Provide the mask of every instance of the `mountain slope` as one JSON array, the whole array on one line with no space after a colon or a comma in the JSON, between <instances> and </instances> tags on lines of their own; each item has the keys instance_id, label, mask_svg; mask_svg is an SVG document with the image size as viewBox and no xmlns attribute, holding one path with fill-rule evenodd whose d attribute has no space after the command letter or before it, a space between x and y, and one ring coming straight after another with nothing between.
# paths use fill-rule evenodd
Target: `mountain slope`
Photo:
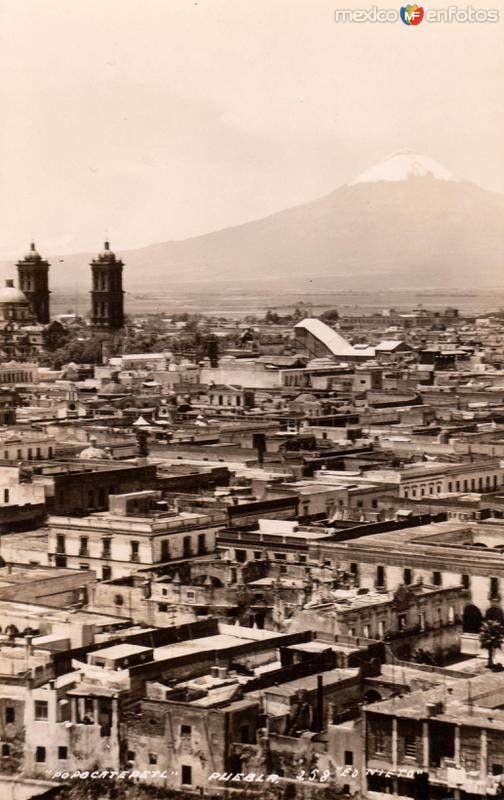
<instances>
[{"instance_id":1,"label":"mountain slope","mask_svg":"<svg viewBox=\"0 0 504 800\"><path fill-rule=\"evenodd\" d=\"M187 285L193 282L215 285L221 281L234 284L252 282L272 286L303 287L311 281L321 288L362 289L452 286L461 287L480 287L504 284L504 197L455 178L436 162L415 154L399 154L372 168L354 181L317 200L258 220L189 239L156 244L121 254L126 264L125 285L127 289L167 288L171 285ZM72 285L71 281L88 286L90 255L66 256L63 265L52 258L52 285Z\"/></svg>"}]
</instances>

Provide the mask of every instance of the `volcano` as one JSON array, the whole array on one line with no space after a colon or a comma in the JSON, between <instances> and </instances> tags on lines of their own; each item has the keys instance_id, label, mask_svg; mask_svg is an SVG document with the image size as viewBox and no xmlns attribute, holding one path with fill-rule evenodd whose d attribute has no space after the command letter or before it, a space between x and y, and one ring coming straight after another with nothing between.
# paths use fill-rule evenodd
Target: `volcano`
<instances>
[{"instance_id":1,"label":"volcano","mask_svg":"<svg viewBox=\"0 0 504 800\"><path fill-rule=\"evenodd\" d=\"M504 285L504 197L456 177L430 157L415 153L404 152L392 155L326 196L254 221L184 240L165 242L119 253L125 262L125 288L169 287L173 285L240 285L299 288L310 285L323 289L359 290L451 287L480 288ZM65 284L70 272L74 281L89 283L89 254L65 257L64 266L52 258L51 281L59 285Z\"/></svg>"}]
</instances>

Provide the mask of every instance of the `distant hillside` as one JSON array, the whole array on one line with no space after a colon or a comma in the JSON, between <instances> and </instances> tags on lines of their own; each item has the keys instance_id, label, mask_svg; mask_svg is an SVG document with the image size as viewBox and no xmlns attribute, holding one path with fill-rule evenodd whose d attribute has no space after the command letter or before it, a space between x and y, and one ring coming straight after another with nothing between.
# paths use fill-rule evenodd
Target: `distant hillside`
<instances>
[{"instance_id":1,"label":"distant hillside","mask_svg":"<svg viewBox=\"0 0 504 800\"><path fill-rule=\"evenodd\" d=\"M317 200L248 223L180 241L170 241L120 253L125 263L125 289L150 291L199 283L203 286L252 284L275 288L306 288L315 280L318 288L363 289L453 287L479 287L504 285L504 197L453 177L442 167L424 156L400 154L372 168L354 181ZM63 261L44 252L51 262L51 282L53 287L70 289L76 285L89 290L89 262L93 254L65 256ZM3 264L3 275L13 274L13 266Z\"/></svg>"}]
</instances>

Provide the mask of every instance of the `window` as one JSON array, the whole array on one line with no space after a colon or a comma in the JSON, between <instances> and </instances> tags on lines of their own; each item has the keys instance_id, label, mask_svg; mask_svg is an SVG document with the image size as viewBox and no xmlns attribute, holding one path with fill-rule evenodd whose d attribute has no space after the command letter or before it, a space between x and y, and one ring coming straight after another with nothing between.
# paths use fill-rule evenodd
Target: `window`
<instances>
[{"instance_id":1,"label":"window","mask_svg":"<svg viewBox=\"0 0 504 800\"><path fill-rule=\"evenodd\" d=\"M376 581L376 583L377 587L384 588L385 586L385 568L382 566L377 566Z\"/></svg>"},{"instance_id":2,"label":"window","mask_svg":"<svg viewBox=\"0 0 504 800\"><path fill-rule=\"evenodd\" d=\"M405 585L410 585L412 582L412 570L409 568L405 568L403 572L403 581Z\"/></svg>"},{"instance_id":3,"label":"window","mask_svg":"<svg viewBox=\"0 0 504 800\"><path fill-rule=\"evenodd\" d=\"M442 577L441 572L437 571L432 572L432 582L434 586L441 586L442 584Z\"/></svg>"},{"instance_id":4,"label":"window","mask_svg":"<svg viewBox=\"0 0 504 800\"><path fill-rule=\"evenodd\" d=\"M247 725L242 725L240 731L240 742L243 743L249 743L250 741L250 735L249 726Z\"/></svg>"},{"instance_id":5,"label":"window","mask_svg":"<svg viewBox=\"0 0 504 800\"><path fill-rule=\"evenodd\" d=\"M88 537L84 536L81 536L80 539L79 555L82 556L87 556L88 554Z\"/></svg>"},{"instance_id":6,"label":"window","mask_svg":"<svg viewBox=\"0 0 504 800\"><path fill-rule=\"evenodd\" d=\"M4 493L3 491L4 497L4 503L9 503L9 489L4 489Z\"/></svg>"},{"instance_id":7,"label":"window","mask_svg":"<svg viewBox=\"0 0 504 800\"><path fill-rule=\"evenodd\" d=\"M3 744L2 745L2 756L10 756L11 751L10 746L9 744L5 743Z\"/></svg>"},{"instance_id":8,"label":"window","mask_svg":"<svg viewBox=\"0 0 504 800\"><path fill-rule=\"evenodd\" d=\"M352 766L353 764L353 751L350 751L346 750L344 754L344 764L347 766Z\"/></svg>"},{"instance_id":9,"label":"window","mask_svg":"<svg viewBox=\"0 0 504 800\"><path fill-rule=\"evenodd\" d=\"M35 755L35 759L37 763L41 763L45 762L46 758L46 748L43 746L37 746L36 749Z\"/></svg>"},{"instance_id":10,"label":"window","mask_svg":"<svg viewBox=\"0 0 504 800\"><path fill-rule=\"evenodd\" d=\"M58 749L58 759L61 760L66 760L68 757L68 750L66 746L59 746Z\"/></svg>"},{"instance_id":11,"label":"window","mask_svg":"<svg viewBox=\"0 0 504 800\"><path fill-rule=\"evenodd\" d=\"M110 558L111 554L111 539L107 538L102 540L102 558Z\"/></svg>"},{"instance_id":12,"label":"window","mask_svg":"<svg viewBox=\"0 0 504 800\"><path fill-rule=\"evenodd\" d=\"M302 564L306 564L307 559L306 555L299 555L298 561Z\"/></svg>"},{"instance_id":13,"label":"window","mask_svg":"<svg viewBox=\"0 0 504 800\"><path fill-rule=\"evenodd\" d=\"M490 580L490 598L493 599L498 599L499 595L499 581L497 577L491 577Z\"/></svg>"},{"instance_id":14,"label":"window","mask_svg":"<svg viewBox=\"0 0 504 800\"><path fill-rule=\"evenodd\" d=\"M181 770L181 783L184 785L192 785L192 770L191 766L186 765L182 765Z\"/></svg>"},{"instance_id":15,"label":"window","mask_svg":"<svg viewBox=\"0 0 504 800\"><path fill-rule=\"evenodd\" d=\"M239 563L244 563L247 559L247 554L246 550L236 549L235 550L235 560Z\"/></svg>"},{"instance_id":16,"label":"window","mask_svg":"<svg viewBox=\"0 0 504 800\"><path fill-rule=\"evenodd\" d=\"M168 611L168 605L165 603L158 603L158 611L163 613Z\"/></svg>"},{"instance_id":17,"label":"window","mask_svg":"<svg viewBox=\"0 0 504 800\"><path fill-rule=\"evenodd\" d=\"M130 762L134 762L135 760L135 752L130 750L128 750L127 753L127 761Z\"/></svg>"},{"instance_id":18,"label":"window","mask_svg":"<svg viewBox=\"0 0 504 800\"><path fill-rule=\"evenodd\" d=\"M61 534L58 534L56 538L56 552L58 553L62 553L62 554L66 552L65 545L65 536Z\"/></svg>"},{"instance_id":19,"label":"window","mask_svg":"<svg viewBox=\"0 0 504 800\"><path fill-rule=\"evenodd\" d=\"M375 752L378 754L384 754L385 750L385 740L384 731L381 729L377 729L375 733Z\"/></svg>"},{"instance_id":20,"label":"window","mask_svg":"<svg viewBox=\"0 0 504 800\"><path fill-rule=\"evenodd\" d=\"M183 557L189 557L192 555L191 536L187 536L183 538Z\"/></svg>"},{"instance_id":21,"label":"window","mask_svg":"<svg viewBox=\"0 0 504 800\"><path fill-rule=\"evenodd\" d=\"M135 541L131 541L130 543L131 551L131 561L135 562L139 561L139 542Z\"/></svg>"},{"instance_id":22,"label":"window","mask_svg":"<svg viewBox=\"0 0 504 800\"><path fill-rule=\"evenodd\" d=\"M191 725L183 724L180 727L180 735L183 736L190 736L192 732L192 728Z\"/></svg>"},{"instance_id":23,"label":"window","mask_svg":"<svg viewBox=\"0 0 504 800\"><path fill-rule=\"evenodd\" d=\"M15 708L11 706L7 706L5 709L5 722L8 723L14 723L15 721Z\"/></svg>"},{"instance_id":24,"label":"window","mask_svg":"<svg viewBox=\"0 0 504 800\"><path fill-rule=\"evenodd\" d=\"M105 567L102 567L102 580L110 580L112 575L111 567L107 566L103 566Z\"/></svg>"},{"instance_id":25,"label":"window","mask_svg":"<svg viewBox=\"0 0 504 800\"><path fill-rule=\"evenodd\" d=\"M275 553L274 556L275 560L286 560L286 554L282 553Z\"/></svg>"},{"instance_id":26,"label":"window","mask_svg":"<svg viewBox=\"0 0 504 800\"><path fill-rule=\"evenodd\" d=\"M198 535L198 555L202 555L206 554L207 550L206 543L206 537L205 533L202 533Z\"/></svg>"},{"instance_id":27,"label":"window","mask_svg":"<svg viewBox=\"0 0 504 800\"><path fill-rule=\"evenodd\" d=\"M149 757L148 755L150 765L156 765L157 763L157 754L155 753L149 753Z\"/></svg>"},{"instance_id":28,"label":"window","mask_svg":"<svg viewBox=\"0 0 504 800\"><path fill-rule=\"evenodd\" d=\"M416 737L412 735L406 735L404 739L404 752L406 757L411 758L416 758Z\"/></svg>"},{"instance_id":29,"label":"window","mask_svg":"<svg viewBox=\"0 0 504 800\"><path fill-rule=\"evenodd\" d=\"M462 574L461 579L461 584L463 588L468 590L470 587L470 576L467 574Z\"/></svg>"},{"instance_id":30,"label":"window","mask_svg":"<svg viewBox=\"0 0 504 800\"><path fill-rule=\"evenodd\" d=\"M399 630L403 630L406 628L407 620L407 615L405 614L399 614L398 617L398 624Z\"/></svg>"},{"instance_id":31,"label":"window","mask_svg":"<svg viewBox=\"0 0 504 800\"><path fill-rule=\"evenodd\" d=\"M170 551L169 540L166 539L161 541L161 559L162 561L166 561L170 559Z\"/></svg>"},{"instance_id":32,"label":"window","mask_svg":"<svg viewBox=\"0 0 504 800\"><path fill-rule=\"evenodd\" d=\"M256 560L260 560L262 557L262 552L260 551L254 551L254 559Z\"/></svg>"},{"instance_id":33,"label":"window","mask_svg":"<svg viewBox=\"0 0 504 800\"><path fill-rule=\"evenodd\" d=\"M34 706L35 716L35 720L48 720L48 702L44 701L36 700Z\"/></svg>"}]
</instances>

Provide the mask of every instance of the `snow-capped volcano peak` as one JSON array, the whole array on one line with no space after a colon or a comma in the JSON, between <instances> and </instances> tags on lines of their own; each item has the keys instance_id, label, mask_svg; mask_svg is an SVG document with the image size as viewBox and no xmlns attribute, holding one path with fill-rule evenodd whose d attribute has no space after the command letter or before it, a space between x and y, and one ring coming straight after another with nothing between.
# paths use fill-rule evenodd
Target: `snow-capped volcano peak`
<instances>
[{"instance_id":1,"label":"snow-capped volcano peak","mask_svg":"<svg viewBox=\"0 0 504 800\"><path fill-rule=\"evenodd\" d=\"M364 172L351 181L347 185L385 181L392 182L407 180L414 177L423 177L429 175L439 180L448 181L460 181L444 167L433 159L425 155L408 152L401 152L392 155Z\"/></svg>"}]
</instances>

